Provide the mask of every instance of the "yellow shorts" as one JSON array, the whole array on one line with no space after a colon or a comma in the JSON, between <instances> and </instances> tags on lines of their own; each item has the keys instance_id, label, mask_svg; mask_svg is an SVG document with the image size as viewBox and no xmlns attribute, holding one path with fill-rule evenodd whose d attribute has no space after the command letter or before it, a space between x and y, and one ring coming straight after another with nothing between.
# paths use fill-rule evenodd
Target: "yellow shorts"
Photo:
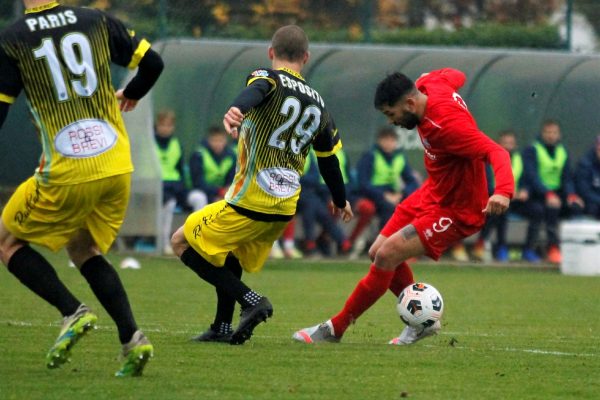
<instances>
[{"instance_id":1,"label":"yellow shorts","mask_svg":"<svg viewBox=\"0 0 600 400\"><path fill-rule=\"evenodd\" d=\"M21 240L40 245L56 251L64 247L79 229L88 229L102 253L107 253L116 237L124 219L130 195L131 174L127 173L94 181L71 185L43 186L33 176L20 185L11 197L2 212L2 220L8 231Z\"/></svg>"},{"instance_id":2,"label":"yellow shorts","mask_svg":"<svg viewBox=\"0 0 600 400\"><path fill-rule=\"evenodd\" d=\"M256 272L260 270L268 257L274 241L279 238L288 222L265 222L253 220L238 213L223 200L208 205L200 210L193 213L188 217L184 225L184 234L188 243L204 258L215 266L223 266L227 255L231 252L240 262L243 269L248 272Z\"/></svg>"}]
</instances>

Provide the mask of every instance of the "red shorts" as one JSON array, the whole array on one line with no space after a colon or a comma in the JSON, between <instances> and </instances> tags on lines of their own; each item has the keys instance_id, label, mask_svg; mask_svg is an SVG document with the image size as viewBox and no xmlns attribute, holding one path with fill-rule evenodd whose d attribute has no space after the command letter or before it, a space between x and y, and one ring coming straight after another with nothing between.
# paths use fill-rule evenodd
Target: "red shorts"
<instances>
[{"instance_id":1,"label":"red shorts","mask_svg":"<svg viewBox=\"0 0 600 400\"><path fill-rule=\"evenodd\" d=\"M459 212L455 209L442 207L435 204L428 204L425 208L421 203L422 191L418 190L411 195L398 205L393 214L381 231L381 235L388 237L410 224L414 226L425 249L425 254L434 260L438 260L444 251L457 242L480 231L486 221L483 213L475 214L473 212L465 213L464 209Z\"/></svg>"}]
</instances>

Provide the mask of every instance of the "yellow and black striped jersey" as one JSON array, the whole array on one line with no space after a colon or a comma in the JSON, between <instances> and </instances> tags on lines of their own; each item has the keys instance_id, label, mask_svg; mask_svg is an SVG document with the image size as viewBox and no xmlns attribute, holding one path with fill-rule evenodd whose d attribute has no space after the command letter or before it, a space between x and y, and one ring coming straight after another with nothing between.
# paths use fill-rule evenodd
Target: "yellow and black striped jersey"
<instances>
[{"instance_id":1,"label":"yellow and black striped jersey","mask_svg":"<svg viewBox=\"0 0 600 400\"><path fill-rule=\"evenodd\" d=\"M254 71L247 79L247 86L258 80L266 80L270 85L270 91L260 104L247 112L240 130L240 139L238 143L238 161L234 180L225 197L228 203L259 213L283 215L294 215L300 191L300 177L303 173L306 158L312 146L317 156L324 157L334 154L342 146L335 124L318 92L309 86L300 74L288 69L277 69L262 68Z\"/></svg>"},{"instance_id":2,"label":"yellow and black striped jersey","mask_svg":"<svg viewBox=\"0 0 600 400\"><path fill-rule=\"evenodd\" d=\"M43 150L36 173L37 180L45 184L72 184L89 181L133 171L130 153L130 145L111 82L110 62L134 69L151 45L147 41L138 39L118 20L98 10L60 5L56 2L51 2L43 6L27 10L24 16L0 33L0 101L12 104L23 88L24 89L32 118L39 132Z\"/></svg>"}]
</instances>

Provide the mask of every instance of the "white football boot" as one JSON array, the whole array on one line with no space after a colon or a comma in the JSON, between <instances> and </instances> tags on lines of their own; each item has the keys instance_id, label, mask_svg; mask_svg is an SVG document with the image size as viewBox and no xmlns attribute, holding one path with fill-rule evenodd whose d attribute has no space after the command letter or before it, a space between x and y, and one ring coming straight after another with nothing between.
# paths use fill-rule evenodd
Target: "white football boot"
<instances>
[{"instance_id":1,"label":"white football boot","mask_svg":"<svg viewBox=\"0 0 600 400\"><path fill-rule=\"evenodd\" d=\"M334 329L331 320L329 320L318 325L311 327L302 329L294 333L292 337L294 340L308 344L322 342L330 342L335 343L340 342L341 338L334 336Z\"/></svg>"},{"instance_id":2,"label":"white football boot","mask_svg":"<svg viewBox=\"0 0 600 400\"><path fill-rule=\"evenodd\" d=\"M409 345L429 336L437 335L441 329L441 324L438 319L432 326L421 329L408 326L405 327L400 336L393 339L388 344L399 345Z\"/></svg>"}]
</instances>

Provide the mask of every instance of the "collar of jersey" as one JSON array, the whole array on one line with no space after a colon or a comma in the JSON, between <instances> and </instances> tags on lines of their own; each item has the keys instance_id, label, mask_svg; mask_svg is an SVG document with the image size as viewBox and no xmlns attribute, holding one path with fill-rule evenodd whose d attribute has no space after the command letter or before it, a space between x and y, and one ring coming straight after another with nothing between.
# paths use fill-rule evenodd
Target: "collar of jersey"
<instances>
[{"instance_id":1,"label":"collar of jersey","mask_svg":"<svg viewBox=\"0 0 600 400\"><path fill-rule=\"evenodd\" d=\"M300 73L297 72L286 67L281 67L277 69L280 70L281 70L286 72L300 79L305 80Z\"/></svg>"},{"instance_id":2,"label":"collar of jersey","mask_svg":"<svg viewBox=\"0 0 600 400\"><path fill-rule=\"evenodd\" d=\"M52 1L48 3L37 7L30 8L25 10L25 14L35 13L50 9L59 6L59 3L56 1Z\"/></svg>"}]
</instances>

